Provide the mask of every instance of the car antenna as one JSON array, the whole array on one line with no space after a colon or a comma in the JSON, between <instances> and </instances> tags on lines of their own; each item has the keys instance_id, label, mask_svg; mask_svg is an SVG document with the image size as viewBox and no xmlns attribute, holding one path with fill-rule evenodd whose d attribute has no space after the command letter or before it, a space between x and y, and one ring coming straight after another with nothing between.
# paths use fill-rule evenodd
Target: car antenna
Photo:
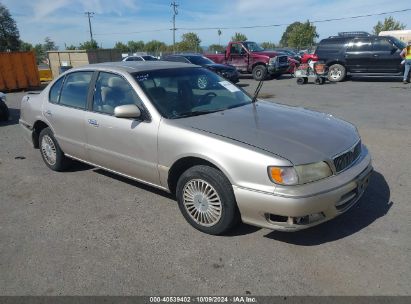
<instances>
[{"instance_id":1,"label":"car antenna","mask_svg":"<svg viewBox=\"0 0 411 304\"><path fill-rule=\"evenodd\" d=\"M255 103L257 101L258 95L262 87L263 83L265 79L266 74L264 71L264 74L262 78L258 84L256 89L254 93L254 95L252 99L252 103Z\"/></svg>"}]
</instances>

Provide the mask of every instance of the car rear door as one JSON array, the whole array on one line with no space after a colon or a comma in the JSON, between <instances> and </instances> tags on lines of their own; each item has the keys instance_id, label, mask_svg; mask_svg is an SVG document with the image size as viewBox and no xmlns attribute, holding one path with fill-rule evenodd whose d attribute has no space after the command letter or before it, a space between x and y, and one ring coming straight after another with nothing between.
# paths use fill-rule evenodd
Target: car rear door
<instances>
[{"instance_id":1,"label":"car rear door","mask_svg":"<svg viewBox=\"0 0 411 304\"><path fill-rule=\"evenodd\" d=\"M401 63L400 65L402 59L400 55L401 51L386 37L377 37L373 38L372 45L372 51L373 61L369 71L375 73L399 73L401 70Z\"/></svg>"},{"instance_id":2,"label":"car rear door","mask_svg":"<svg viewBox=\"0 0 411 304\"><path fill-rule=\"evenodd\" d=\"M368 72L368 70L373 61L372 54L372 50L371 41L368 37L366 38L357 38L350 41L347 45L345 56L346 66L349 72L356 73L364 73Z\"/></svg>"},{"instance_id":3,"label":"car rear door","mask_svg":"<svg viewBox=\"0 0 411 304\"><path fill-rule=\"evenodd\" d=\"M56 81L50 90L48 98L48 102L43 105L43 114L50 124L53 130L56 139L64 152L70 155L83 159L87 159L87 155L85 147L86 143L86 138L84 122L86 111L88 97L91 93L90 86L92 79L93 71L80 71L70 73Z\"/></svg>"},{"instance_id":4,"label":"car rear door","mask_svg":"<svg viewBox=\"0 0 411 304\"><path fill-rule=\"evenodd\" d=\"M227 63L234 66L239 71L243 72L247 72L248 68L248 63L249 57L248 53L245 49L241 43L232 43L230 49L230 54Z\"/></svg>"},{"instance_id":5,"label":"car rear door","mask_svg":"<svg viewBox=\"0 0 411 304\"><path fill-rule=\"evenodd\" d=\"M89 106L89 110L85 116L87 140L87 149L92 163L143 181L155 184L159 184L159 177L157 167L157 138L158 122L150 121L148 112L145 108L140 98L128 81L122 75L106 72L99 72L95 85L94 95ZM140 119L117 118L113 115L115 107L120 105L135 104L141 109L144 118Z\"/></svg>"}]
</instances>

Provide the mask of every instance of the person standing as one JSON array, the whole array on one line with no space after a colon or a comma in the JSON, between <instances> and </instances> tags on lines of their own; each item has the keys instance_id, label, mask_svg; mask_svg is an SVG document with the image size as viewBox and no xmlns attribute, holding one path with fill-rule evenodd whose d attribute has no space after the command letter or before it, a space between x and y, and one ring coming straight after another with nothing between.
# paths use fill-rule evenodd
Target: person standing
<instances>
[{"instance_id":1,"label":"person standing","mask_svg":"<svg viewBox=\"0 0 411 304\"><path fill-rule=\"evenodd\" d=\"M406 84L408 83L408 75L410 71L411 67L411 40L409 40L407 45L400 54L403 59L404 59L405 63L404 75L403 79L403 83Z\"/></svg>"}]
</instances>

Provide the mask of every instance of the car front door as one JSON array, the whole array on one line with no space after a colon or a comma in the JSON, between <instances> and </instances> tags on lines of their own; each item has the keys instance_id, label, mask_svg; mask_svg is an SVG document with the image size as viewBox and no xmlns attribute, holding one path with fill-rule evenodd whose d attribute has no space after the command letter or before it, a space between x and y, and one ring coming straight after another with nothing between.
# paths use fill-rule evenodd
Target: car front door
<instances>
[{"instance_id":1,"label":"car front door","mask_svg":"<svg viewBox=\"0 0 411 304\"><path fill-rule=\"evenodd\" d=\"M245 49L241 43L232 43L230 49L230 54L227 63L236 67L237 70L243 72L247 72L248 66L248 53Z\"/></svg>"},{"instance_id":2,"label":"car front door","mask_svg":"<svg viewBox=\"0 0 411 304\"><path fill-rule=\"evenodd\" d=\"M357 73L364 73L368 72L369 67L372 63L372 52L371 42L369 38L359 38L353 40L348 43L345 55L346 64L348 72Z\"/></svg>"},{"instance_id":3,"label":"car front door","mask_svg":"<svg viewBox=\"0 0 411 304\"><path fill-rule=\"evenodd\" d=\"M92 163L125 175L153 184L159 184L159 176L157 168L157 138L158 122L150 121L149 114L135 91L127 80L121 75L100 71L95 83L95 87L93 99L85 116L87 140L87 148ZM141 119L118 118L113 115L115 106L134 104L138 106L142 113Z\"/></svg>"},{"instance_id":4,"label":"car front door","mask_svg":"<svg viewBox=\"0 0 411 304\"><path fill-rule=\"evenodd\" d=\"M385 37L377 37L372 40L373 53L373 63L370 68L370 72L379 73L399 73L401 70L401 63L402 59L400 55L401 51L392 43Z\"/></svg>"},{"instance_id":5,"label":"car front door","mask_svg":"<svg viewBox=\"0 0 411 304\"><path fill-rule=\"evenodd\" d=\"M43 108L43 114L48 121L61 148L65 153L83 159L87 159L87 155L85 147L86 140L84 120L86 111L88 97L91 92L89 88L93 75L93 71L81 71L77 72L73 72L57 80L50 89L48 101Z\"/></svg>"}]
</instances>

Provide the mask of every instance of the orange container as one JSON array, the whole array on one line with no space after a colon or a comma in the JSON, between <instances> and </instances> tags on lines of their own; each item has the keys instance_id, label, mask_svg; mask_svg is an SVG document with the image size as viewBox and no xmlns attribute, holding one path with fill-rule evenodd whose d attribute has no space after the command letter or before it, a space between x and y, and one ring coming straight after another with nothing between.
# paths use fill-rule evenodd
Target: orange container
<instances>
[{"instance_id":1,"label":"orange container","mask_svg":"<svg viewBox=\"0 0 411 304\"><path fill-rule=\"evenodd\" d=\"M30 51L31 52L0 52L0 91L21 90L40 86L40 82L38 70L35 57L34 52Z\"/></svg>"}]
</instances>

